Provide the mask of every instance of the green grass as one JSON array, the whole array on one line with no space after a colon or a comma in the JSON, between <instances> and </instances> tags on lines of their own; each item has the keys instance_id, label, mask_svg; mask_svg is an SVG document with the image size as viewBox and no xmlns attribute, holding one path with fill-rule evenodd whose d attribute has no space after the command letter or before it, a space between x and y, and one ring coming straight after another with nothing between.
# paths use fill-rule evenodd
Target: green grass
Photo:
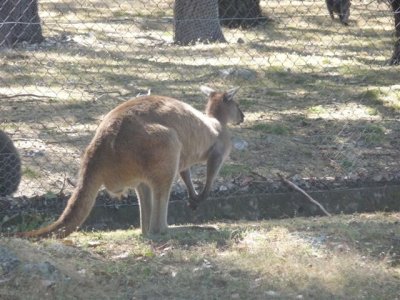
<instances>
[{"instance_id":1,"label":"green grass","mask_svg":"<svg viewBox=\"0 0 400 300\"><path fill-rule=\"evenodd\" d=\"M36 170L30 167L24 167L22 171L23 176L28 178L31 179L36 179L40 177L42 177L41 176L40 172L36 171Z\"/></svg>"},{"instance_id":2,"label":"green grass","mask_svg":"<svg viewBox=\"0 0 400 300\"><path fill-rule=\"evenodd\" d=\"M250 128L253 130L258 131L264 133L279 135L286 135L290 133L290 129L286 126L281 124L275 124L261 123L257 123L259 124L255 124Z\"/></svg>"},{"instance_id":3,"label":"green grass","mask_svg":"<svg viewBox=\"0 0 400 300\"><path fill-rule=\"evenodd\" d=\"M397 101L397 103L393 104L392 107L395 111L400 111L400 101Z\"/></svg>"},{"instance_id":4,"label":"green grass","mask_svg":"<svg viewBox=\"0 0 400 300\"><path fill-rule=\"evenodd\" d=\"M251 109L255 104L255 101L254 100L242 99L239 102L240 107L243 111L247 111Z\"/></svg>"},{"instance_id":5,"label":"green grass","mask_svg":"<svg viewBox=\"0 0 400 300\"><path fill-rule=\"evenodd\" d=\"M396 112L400 110L400 94L397 89L392 90L387 88L380 89L371 89L361 93L360 98L368 103L368 104L376 106L376 108L380 107L384 107Z\"/></svg>"},{"instance_id":6,"label":"green grass","mask_svg":"<svg viewBox=\"0 0 400 300\"><path fill-rule=\"evenodd\" d=\"M32 213L28 214L20 214L4 218L1 223L0 227L2 231L7 232L19 232L33 230L50 223L55 220L48 218L47 214L39 213Z\"/></svg>"},{"instance_id":7,"label":"green grass","mask_svg":"<svg viewBox=\"0 0 400 300\"><path fill-rule=\"evenodd\" d=\"M219 174L223 177L232 177L236 175L246 173L249 171L249 167L247 165L241 164L232 163L230 164L225 164L221 169Z\"/></svg>"},{"instance_id":8,"label":"green grass","mask_svg":"<svg viewBox=\"0 0 400 300\"><path fill-rule=\"evenodd\" d=\"M385 140L385 128L379 125L373 124L368 124L366 127L365 125L362 135L363 140L368 144L371 145L378 145L384 142Z\"/></svg>"},{"instance_id":9,"label":"green grass","mask_svg":"<svg viewBox=\"0 0 400 300\"><path fill-rule=\"evenodd\" d=\"M354 163L350 160L348 159L344 159L341 161L341 165L344 169L348 170L352 170L350 169L352 168Z\"/></svg>"},{"instance_id":10,"label":"green grass","mask_svg":"<svg viewBox=\"0 0 400 300\"><path fill-rule=\"evenodd\" d=\"M378 89L371 89L364 92L361 94L361 98L366 100L369 103L377 105L382 105L383 103L382 98L381 100L382 92Z\"/></svg>"},{"instance_id":11,"label":"green grass","mask_svg":"<svg viewBox=\"0 0 400 300\"><path fill-rule=\"evenodd\" d=\"M318 106L313 106L308 109L308 112L314 114L322 114L327 112L326 108L325 108L321 105L316 105Z\"/></svg>"},{"instance_id":12,"label":"green grass","mask_svg":"<svg viewBox=\"0 0 400 300\"><path fill-rule=\"evenodd\" d=\"M370 116L375 116L379 115L379 112L376 108L372 107L368 107L366 108L367 110L367 114L372 115Z\"/></svg>"}]
</instances>

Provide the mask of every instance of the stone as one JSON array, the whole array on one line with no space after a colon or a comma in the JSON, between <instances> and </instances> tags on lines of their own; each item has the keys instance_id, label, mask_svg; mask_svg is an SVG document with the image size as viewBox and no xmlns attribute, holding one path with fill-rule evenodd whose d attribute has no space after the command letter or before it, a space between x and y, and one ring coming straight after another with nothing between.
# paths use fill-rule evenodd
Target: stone
<instances>
[{"instance_id":1,"label":"stone","mask_svg":"<svg viewBox=\"0 0 400 300\"><path fill-rule=\"evenodd\" d=\"M28 263L23 266L23 271L28 274L28 273L32 275L36 275L40 276L43 280L50 280L50 281L55 279L59 277L59 272L56 267L49 262L45 261L46 262L36 263Z\"/></svg>"},{"instance_id":2,"label":"stone","mask_svg":"<svg viewBox=\"0 0 400 300\"><path fill-rule=\"evenodd\" d=\"M224 69L219 71L221 77L225 79L232 79L251 80L255 80L257 76L256 72L252 70L241 68L227 68L229 69Z\"/></svg>"},{"instance_id":3,"label":"stone","mask_svg":"<svg viewBox=\"0 0 400 300\"><path fill-rule=\"evenodd\" d=\"M20 265L20 260L16 257L14 253L13 253L7 248L0 246L0 277L6 275L10 273Z\"/></svg>"},{"instance_id":4,"label":"stone","mask_svg":"<svg viewBox=\"0 0 400 300\"><path fill-rule=\"evenodd\" d=\"M244 140L237 138L233 138L232 142L233 146L236 150L238 150L242 151L248 148L248 142L247 142Z\"/></svg>"}]
</instances>

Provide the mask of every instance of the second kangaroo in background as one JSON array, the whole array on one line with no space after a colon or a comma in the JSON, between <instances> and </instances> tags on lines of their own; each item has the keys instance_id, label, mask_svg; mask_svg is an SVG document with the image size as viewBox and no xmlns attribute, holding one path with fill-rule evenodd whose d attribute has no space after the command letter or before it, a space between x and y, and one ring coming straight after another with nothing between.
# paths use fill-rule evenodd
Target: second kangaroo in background
<instances>
[{"instance_id":1,"label":"second kangaroo in background","mask_svg":"<svg viewBox=\"0 0 400 300\"><path fill-rule=\"evenodd\" d=\"M22 237L44 237L54 235L60 238L64 237L75 231L86 219L93 208L98 190L103 185L112 194L120 195L128 188L134 188L139 199L142 234L153 234L164 233L167 229L167 213L171 187L176 177L179 173L188 188L191 206L195 207L197 203L208 196L213 182L222 164L230 152L231 146L230 135L227 127L227 123L240 124L244 119L244 115L233 98L238 89L232 89L226 92L217 92L207 87L200 88L208 97L205 114L182 102L169 97L148 95L136 98L121 104L107 114L99 126L94 137L86 150L82 159L78 183L61 216L53 223L41 229L17 234ZM200 194L196 193L190 177L190 166L201 162L207 162L207 176L204 188Z\"/></svg>"},{"instance_id":2,"label":"second kangaroo in background","mask_svg":"<svg viewBox=\"0 0 400 300\"><path fill-rule=\"evenodd\" d=\"M17 190L21 180L21 160L17 150L12 140L4 131L0 130L0 196L5 196L13 194Z\"/></svg>"},{"instance_id":3,"label":"second kangaroo in background","mask_svg":"<svg viewBox=\"0 0 400 300\"><path fill-rule=\"evenodd\" d=\"M336 13L339 17L340 21L342 24L347 26L349 22L350 10L351 3L350 0L326 0L326 3L328 11L332 19L334 19L334 13Z\"/></svg>"}]
</instances>

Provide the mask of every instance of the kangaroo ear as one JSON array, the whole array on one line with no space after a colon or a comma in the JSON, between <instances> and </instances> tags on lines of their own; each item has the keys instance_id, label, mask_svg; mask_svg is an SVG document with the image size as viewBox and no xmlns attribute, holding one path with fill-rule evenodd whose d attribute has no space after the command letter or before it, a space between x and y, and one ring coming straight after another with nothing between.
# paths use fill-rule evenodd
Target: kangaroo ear
<instances>
[{"instance_id":1,"label":"kangaroo ear","mask_svg":"<svg viewBox=\"0 0 400 300\"><path fill-rule=\"evenodd\" d=\"M201 92L208 96L212 95L210 94L213 93L216 91L211 88L206 86L201 86L200 88Z\"/></svg>"},{"instance_id":2,"label":"kangaroo ear","mask_svg":"<svg viewBox=\"0 0 400 300\"><path fill-rule=\"evenodd\" d=\"M234 95L236 94L240 87L237 87L233 88L227 91L226 94L226 98L228 101L233 100Z\"/></svg>"}]
</instances>

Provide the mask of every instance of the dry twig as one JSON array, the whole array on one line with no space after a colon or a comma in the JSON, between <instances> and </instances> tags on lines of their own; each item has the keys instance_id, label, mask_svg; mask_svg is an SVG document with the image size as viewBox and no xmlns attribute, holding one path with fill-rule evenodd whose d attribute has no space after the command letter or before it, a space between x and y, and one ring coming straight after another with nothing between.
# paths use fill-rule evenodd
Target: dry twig
<instances>
[{"instance_id":1,"label":"dry twig","mask_svg":"<svg viewBox=\"0 0 400 300\"><path fill-rule=\"evenodd\" d=\"M18 94L12 95L8 96L10 95L5 95L1 94L0 97L0 99L9 99L21 97L27 97L44 98L51 98L48 96L42 95L38 95L29 93L27 94Z\"/></svg>"},{"instance_id":2,"label":"dry twig","mask_svg":"<svg viewBox=\"0 0 400 300\"><path fill-rule=\"evenodd\" d=\"M277 173L278 177L287 185L293 189L300 192L301 193L305 196L307 197L307 199L319 207L325 214L326 215L330 217L332 216L319 202L314 199L302 189L292 182L285 178L279 173Z\"/></svg>"}]
</instances>

